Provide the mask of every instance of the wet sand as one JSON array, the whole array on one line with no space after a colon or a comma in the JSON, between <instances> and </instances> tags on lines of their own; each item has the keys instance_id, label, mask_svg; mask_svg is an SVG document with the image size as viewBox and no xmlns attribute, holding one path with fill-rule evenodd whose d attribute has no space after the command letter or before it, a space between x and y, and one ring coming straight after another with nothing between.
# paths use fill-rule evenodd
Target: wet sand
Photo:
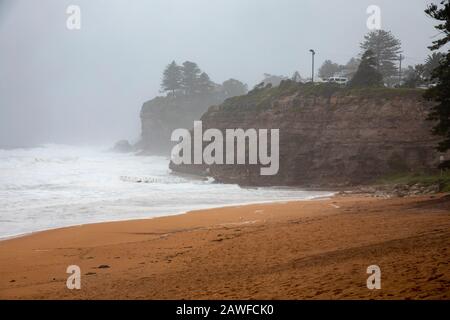
<instances>
[{"instance_id":1,"label":"wet sand","mask_svg":"<svg viewBox=\"0 0 450 320\"><path fill-rule=\"evenodd\" d=\"M324 200L243 206L192 212L184 215L153 219L88 225L47 231L0 242L0 299L450 299L450 197L441 195L388 199L379 199L364 197L340 197ZM367 269L371 264L381 267L381 290L369 290L366 285ZM66 286L68 265L78 265L81 269L81 290L69 290Z\"/></svg>"}]
</instances>

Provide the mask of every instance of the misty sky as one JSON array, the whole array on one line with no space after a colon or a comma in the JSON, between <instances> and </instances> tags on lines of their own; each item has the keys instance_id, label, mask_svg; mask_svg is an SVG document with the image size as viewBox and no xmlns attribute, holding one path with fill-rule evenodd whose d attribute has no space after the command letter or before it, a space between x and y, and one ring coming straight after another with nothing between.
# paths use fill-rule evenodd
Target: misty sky
<instances>
[{"instance_id":1,"label":"misty sky","mask_svg":"<svg viewBox=\"0 0 450 320\"><path fill-rule=\"evenodd\" d=\"M438 33L433 29L434 21L426 17L423 11L430 1L416 0L156 0L0 0L0 145L33 145L43 143L110 143L121 138L135 140L140 133L139 113L142 103L159 94L161 74L166 64L174 60L180 63L186 60L196 61L216 83L231 78L236 78L252 86L263 79L263 73L290 75L298 69L303 77L310 76L310 48L315 48L318 67L327 58L343 64L360 52L359 45L366 33L367 7L373 4L382 7L382 29L390 30L402 40L404 53L407 58L405 65L421 63L429 52L427 47ZM66 27L66 7L71 4L79 5L81 9L81 31L69 31Z\"/></svg>"}]
</instances>

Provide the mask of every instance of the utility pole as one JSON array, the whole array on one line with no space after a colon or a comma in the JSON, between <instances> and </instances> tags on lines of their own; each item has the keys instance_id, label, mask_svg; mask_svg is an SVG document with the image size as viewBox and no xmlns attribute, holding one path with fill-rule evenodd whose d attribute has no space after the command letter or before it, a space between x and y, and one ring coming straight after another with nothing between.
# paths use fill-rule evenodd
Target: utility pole
<instances>
[{"instance_id":1,"label":"utility pole","mask_svg":"<svg viewBox=\"0 0 450 320\"><path fill-rule=\"evenodd\" d=\"M402 54L400 54L399 59L399 81L398 85L401 86L402 78L402 62L403 58Z\"/></svg>"},{"instance_id":2,"label":"utility pole","mask_svg":"<svg viewBox=\"0 0 450 320\"><path fill-rule=\"evenodd\" d=\"M314 83L314 70L315 72L314 64L315 56L316 52L312 49L310 49L310 51L312 54L312 75L311 80L312 78L312 83Z\"/></svg>"}]
</instances>

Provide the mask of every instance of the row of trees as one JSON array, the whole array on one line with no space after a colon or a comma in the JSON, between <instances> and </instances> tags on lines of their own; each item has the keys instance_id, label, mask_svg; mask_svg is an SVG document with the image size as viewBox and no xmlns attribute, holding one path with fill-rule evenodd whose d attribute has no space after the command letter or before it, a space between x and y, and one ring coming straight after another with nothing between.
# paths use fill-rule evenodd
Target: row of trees
<instances>
[{"instance_id":1,"label":"row of trees","mask_svg":"<svg viewBox=\"0 0 450 320\"><path fill-rule=\"evenodd\" d=\"M214 83L210 79L207 73L201 71L197 64L193 62L187 61L180 66L174 61L168 65L164 71L161 87L164 92L170 91L174 93L181 90L186 94L200 93L209 91L214 88Z\"/></svg>"},{"instance_id":2,"label":"row of trees","mask_svg":"<svg viewBox=\"0 0 450 320\"><path fill-rule=\"evenodd\" d=\"M423 64L418 64L414 66L408 66L404 73L403 82L404 87L414 88L429 85L432 81L432 75L434 70L440 65L440 61L444 58L443 54L439 52L434 52L428 56Z\"/></svg>"},{"instance_id":3,"label":"row of trees","mask_svg":"<svg viewBox=\"0 0 450 320\"><path fill-rule=\"evenodd\" d=\"M329 78L335 75L341 75L351 79L355 76L361 62L364 60L362 74L372 75L372 79L356 79L350 82L354 85L360 84L362 87L370 83L380 85L399 86L411 88L415 88L423 86L428 86L433 82L432 77L433 72L439 65L444 56L441 52L434 52L427 57L424 63L413 66L408 66L402 70L399 70L402 57L401 43L391 32L380 30L371 32L365 36L364 40L361 44L361 59L353 58L345 65L341 65L330 60L326 60L319 69L318 76L324 79ZM375 74L367 69L368 65L372 66L379 74ZM379 80L381 74L381 82Z\"/></svg>"},{"instance_id":4,"label":"row of trees","mask_svg":"<svg viewBox=\"0 0 450 320\"><path fill-rule=\"evenodd\" d=\"M198 94L206 94L215 91L219 91L227 97L242 95L247 92L247 86L238 80L232 79L227 80L221 85L214 83L206 72L203 72L195 62L186 61L180 66L174 61L164 69L161 87L163 92L179 93L190 96Z\"/></svg>"},{"instance_id":5,"label":"row of trees","mask_svg":"<svg viewBox=\"0 0 450 320\"><path fill-rule=\"evenodd\" d=\"M338 74L352 79L356 74L359 66L362 61L366 62L364 66L366 68L368 63L373 66L384 82L390 85L395 84L395 79L398 75L398 68L401 51L401 41L394 37L391 32L383 30L376 30L365 35L364 40L360 45L361 51L361 59L353 58L345 65L341 65L330 60L326 60L320 68L318 72L319 77L326 79ZM379 78L378 74L376 78Z\"/></svg>"},{"instance_id":6,"label":"row of trees","mask_svg":"<svg viewBox=\"0 0 450 320\"><path fill-rule=\"evenodd\" d=\"M326 79L332 77L336 75L341 75L350 78L352 78L356 72L360 63L360 60L355 58L351 58L346 65L341 65L330 60L326 60L319 69L318 74L322 79Z\"/></svg>"}]
</instances>

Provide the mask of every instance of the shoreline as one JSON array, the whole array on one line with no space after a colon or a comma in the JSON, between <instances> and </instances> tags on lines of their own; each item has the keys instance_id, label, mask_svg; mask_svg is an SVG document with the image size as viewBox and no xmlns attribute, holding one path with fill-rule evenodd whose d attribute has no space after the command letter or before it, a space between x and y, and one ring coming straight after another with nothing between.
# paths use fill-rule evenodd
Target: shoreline
<instances>
[{"instance_id":1,"label":"shoreline","mask_svg":"<svg viewBox=\"0 0 450 320\"><path fill-rule=\"evenodd\" d=\"M112 223L132 221L148 220L167 217L175 217L181 215L187 214L194 211L207 211L217 209L238 207L252 205L276 203L283 203L309 201L313 201L330 199L336 196L338 192L330 192L330 195L322 196L313 196L302 199L294 199L274 200L239 203L225 205L209 206L204 208L194 209L187 209L187 210L175 213L156 215L152 217L127 218L115 220L107 220L95 222L89 222L77 224L70 224L72 225L54 227L45 229L27 232L14 235L0 236L0 242L5 241L12 239L24 237L49 231L63 229L79 227L89 225L94 225L106 223ZM300 189L303 191L314 191L314 190L307 190ZM323 190L320 192L324 192L327 190ZM321 190L315 190L316 192Z\"/></svg>"},{"instance_id":2,"label":"shoreline","mask_svg":"<svg viewBox=\"0 0 450 320\"><path fill-rule=\"evenodd\" d=\"M6 240L0 242L0 299L262 299L450 299L450 198L444 195L380 199L368 197L338 196L328 199L275 203L258 204L192 211L185 214L148 219L91 224L55 229ZM365 287L367 266L379 263L382 270L382 290L370 291ZM66 288L68 265L77 265L81 268L82 290L70 290Z\"/></svg>"}]
</instances>

